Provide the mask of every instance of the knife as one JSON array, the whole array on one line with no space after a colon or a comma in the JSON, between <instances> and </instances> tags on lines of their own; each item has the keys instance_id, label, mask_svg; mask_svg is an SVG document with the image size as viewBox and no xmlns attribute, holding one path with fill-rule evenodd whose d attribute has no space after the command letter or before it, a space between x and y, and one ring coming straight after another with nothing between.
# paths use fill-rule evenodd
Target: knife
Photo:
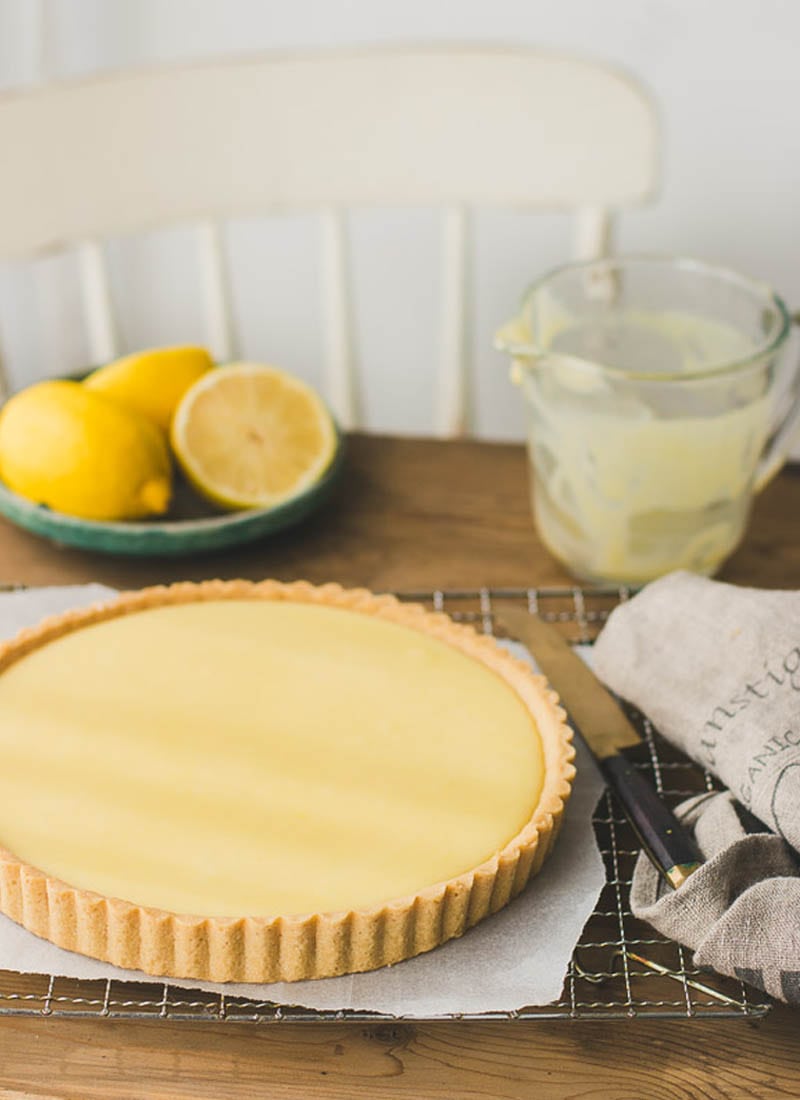
<instances>
[{"instance_id":1,"label":"knife","mask_svg":"<svg viewBox=\"0 0 800 1100\"><path fill-rule=\"evenodd\" d=\"M495 606L497 617L531 652L542 672L559 695L571 725L587 744L595 757L608 784L619 800L627 817L652 861L672 888L677 889L703 861L693 837L661 799L652 785L618 750L640 744L641 738L616 701L558 631L531 612L497 602Z\"/></svg>"}]
</instances>

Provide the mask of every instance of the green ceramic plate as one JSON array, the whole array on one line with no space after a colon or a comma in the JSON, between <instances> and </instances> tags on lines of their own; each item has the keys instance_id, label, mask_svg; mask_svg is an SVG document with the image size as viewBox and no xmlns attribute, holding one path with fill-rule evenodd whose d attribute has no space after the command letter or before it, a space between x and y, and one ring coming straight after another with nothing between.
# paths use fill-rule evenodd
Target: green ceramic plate
<instances>
[{"instance_id":1,"label":"green ceramic plate","mask_svg":"<svg viewBox=\"0 0 800 1100\"><path fill-rule=\"evenodd\" d=\"M345 440L339 435L334 459L320 481L296 497L271 509L253 510L221 514L212 510L180 477L176 476L174 501L166 518L149 521L106 522L84 520L53 511L43 506L34 504L0 484L0 513L18 526L60 544L108 554L143 556L166 556L187 555L224 549L269 536L301 521L324 501L342 469Z\"/></svg>"}]
</instances>

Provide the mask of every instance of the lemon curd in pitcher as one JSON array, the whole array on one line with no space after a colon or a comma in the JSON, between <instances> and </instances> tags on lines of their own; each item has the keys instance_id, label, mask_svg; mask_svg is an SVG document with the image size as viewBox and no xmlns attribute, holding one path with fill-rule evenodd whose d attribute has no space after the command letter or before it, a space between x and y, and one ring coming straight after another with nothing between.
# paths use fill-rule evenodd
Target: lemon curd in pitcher
<instances>
[{"instance_id":1,"label":"lemon curd in pitcher","mask_svg":"<svg viewBox=\"0 0 800 1100\"><path fill-rule=\"evenodd\" d=\"M756 468L769 434L771 399L763 371L716 376L714 366L747 360L756 345L737 327L688 312L621 308L587 319L551 312L547 332L538 331L536 341L543 354L533 362L517 360L517 376L528 398L533 501L538 529L549 549L584 579L636 584L678 567L711 574L739 541L746 523Z\"/></svg>"}]
</instances>

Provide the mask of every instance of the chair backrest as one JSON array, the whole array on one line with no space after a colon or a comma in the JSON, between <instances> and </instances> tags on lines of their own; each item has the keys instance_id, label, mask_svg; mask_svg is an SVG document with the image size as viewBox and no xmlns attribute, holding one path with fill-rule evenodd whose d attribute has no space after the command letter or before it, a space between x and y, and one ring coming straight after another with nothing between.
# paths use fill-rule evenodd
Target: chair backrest
<instances>
[{"instance_id":1,"label":"chair backrest","mask_svg":"<svg viewBox=\"0 0 800 1100\"><path fill-rule=\"evenodd\" d=\"M205 276L209 344L220 359L237 354L220 224L229 215L313 207L320 213L328 397L345 427L358 424L358 379L353 334L345 207L362 204L421 204L442 206L443 317L437 425L441 434L455 434L469 424L465 380L469 206L575 209L575 254L586 258L608 249L612 211L649 198L656 174L656 127L652 105L636 84L605 66L525 49L436 47L260 56L231 61L121 73L79 82L65 82L0 97L0 259L22 258L53 250L78 248L92 356L98 363L120 352L102 240L108 236L196 220Z\"/></svg>"}]
</instances>

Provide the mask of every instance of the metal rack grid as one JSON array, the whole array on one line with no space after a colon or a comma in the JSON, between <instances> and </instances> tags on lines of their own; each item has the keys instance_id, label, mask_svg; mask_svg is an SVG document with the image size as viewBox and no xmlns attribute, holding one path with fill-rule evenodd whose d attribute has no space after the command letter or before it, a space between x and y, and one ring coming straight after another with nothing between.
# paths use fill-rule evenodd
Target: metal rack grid
<instances>
[{"instance_id":1,"label":"metal rack grid","mask_svg":"<svg viewBox=\"0 0 800 1100\"><path fill-rule=\"evenodd\" d=\"M744 984L692 967L687 951L632 916L628 900L633 865L638 854L638 841L615 801L607 792L599 803L594 820L597 839L606 867L606 883L573 955L559 1000L546 1006L524 1008L513 1013L464 1014L446 1018L499 1020L570 1019L759 1017L770 1010L769 998ZM184 989L162 982L83 980L0 971L0 1015L11 1015L242 1022L396 1021L397 1017L367 1012L318 1012L310 1009ZM420 602L502 638L503 634L495 618L494 600L514 601L554 623L572 643L591 643L614 606L629 597L627 588L574 588L448 590L402 593L400 598ZM631 717L643 734L643 743L628 754L650 777L671 805L692 794L715 787L714 779L663 741L644 717L633 711Z\"/></svg>"}]
</instances>

